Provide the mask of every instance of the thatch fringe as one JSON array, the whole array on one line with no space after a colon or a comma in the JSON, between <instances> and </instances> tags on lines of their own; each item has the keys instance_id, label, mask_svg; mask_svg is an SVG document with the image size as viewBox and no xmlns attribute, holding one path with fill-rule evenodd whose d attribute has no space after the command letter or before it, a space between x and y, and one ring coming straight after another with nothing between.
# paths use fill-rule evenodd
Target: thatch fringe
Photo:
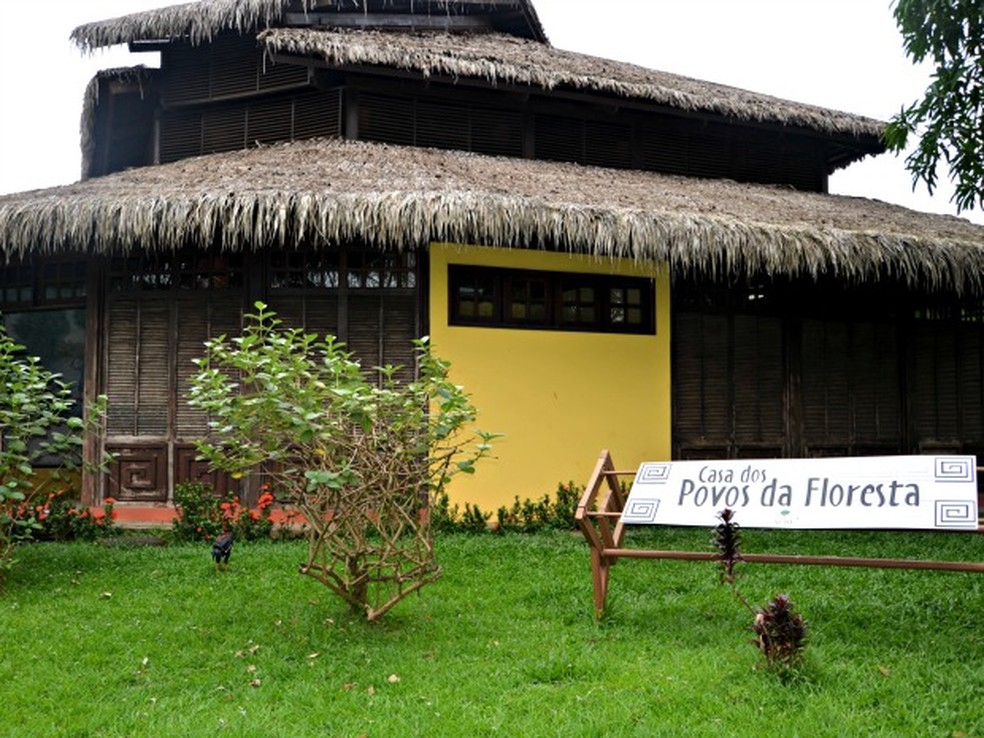
<instances>
[{"instance_id":1,"label":"thatch fringe","mask_svg":"<svg viewBox=\"0 0 984 738\"><path fill-rule=\"evenodd\" d=\"M545 248L668 265L680 272L695 272L718 278L735 273L802 276L828 274L852 283L889 277L921 290L984 294L984 228L958 218L925 214L870 200L797 192L787 189L528 160L519 161L452 152L326 140L315 140L222 154L118 173L69 186L0 197L0 252L8 259L67 250L119 254L135 248L158 250L217 245L229 251L259 248L331 247L356 240L383 249L417 248L432 242L467 243L502 247Z\"/></svg>"},{"instance_id":2,"label":"thatch fringe","mask_svg":"<svg viewBox=\"0 0 984 738\"><path fill-rule=\"evenodd\" d=\"M319 0L200 0L81 25L73 30L70 38L83 51L91 51L97 48L138 41L186 39L194 46L211 40L220 32L230 30L243 34L274 26L282 20L286 11L305 12L316 9ZM526 19L533 34L545 41L546 37L531 0L516 0L516 6ZM462 0L429 0L438 6L450 6ZM353 6L365 8L367 0L357 0ZM391 0L377 0L384 8Z\"/></svg>"},{"instance_id":3,"label":"thatch fringe","mask_svg":"<svg viewBox=\"0 0 984 738\"><path fill-rule=\"evenodd\" d=\"M82 25L72 30L71 39L83 51L136 41L187 38L194 46L209 41L222 31L234 30L242 34L271 26L280 20L290 0L208 0L180 4ZM305 7L309 7L314 0L303 0Z\"/></svg>"},{"instance_id":4,"label":"thatch fringe","mask_svg":"<svg viewBox=\"0 0 984 738\"><path fill-rule=\"evenodd\" d=\"M475 78L489 83L531 86L549 90L560 88L614 95L621 98L641 100L688 111L705 111L745 120L794 125L825 132L880 139L885 126L883 122L852 114L785 100L753 92L555 48L540 43L502 34L478 34L468 35L437 33L421 34L291 28L276 28L263 31L257 39L270 53L320 58L331 66L362 65L390 67L417 72L425 76L440 75L455 78Z\"/></svg>"}]
</instances>

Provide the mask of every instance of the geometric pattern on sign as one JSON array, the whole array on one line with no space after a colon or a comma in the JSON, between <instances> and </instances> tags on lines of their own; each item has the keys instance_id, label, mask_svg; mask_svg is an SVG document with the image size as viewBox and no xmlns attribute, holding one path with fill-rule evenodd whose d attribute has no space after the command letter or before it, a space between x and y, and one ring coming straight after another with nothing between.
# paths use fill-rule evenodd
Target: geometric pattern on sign
<instances>
[{"instance_id":1,"label":"geometric pattern on sign","mask_svg":"<svg viewBox=\"0 0 984 738\"><path fill-rule=\"evenodd\" d=\"M641 500L633 501L630 499L625 515L634 523L644 524L655 523L660 500Z\"/></svg>"},{"instance_id":2,"label":"geometric pattern on sign","mask_svg":"<svg viewBox=\"0 0 984 738\"><path fill-rule=\"evenodd\" d=\"M671 468L670 464L644 464L637 474L636 483L649 484L664 484L669 478Z\"/></svg>"},{"instance_id":3,"label":"geometric pattern on sign","mask_svg":"<svg viewBox=\"0 0 984 738\"><path fill-rule=\"evenodd\" d=\"M935 523L937 528L956 527L965 527L970 524L977 525L977 515L976 506L971 502L963 500L952 501L942 500L936 500Z\"/></svg>"},{"instance_id":4,"label":"geometric pattern on sign","mask_svg":"<svg viewBox=\"0 0 984 738\"><path fill-rule=\"evenodd\" d=\"M976 469L970 458L942 457L935 458L935 472L934 477L937 482L976 482L975 476Z\"/></svg>"}]
</instances>

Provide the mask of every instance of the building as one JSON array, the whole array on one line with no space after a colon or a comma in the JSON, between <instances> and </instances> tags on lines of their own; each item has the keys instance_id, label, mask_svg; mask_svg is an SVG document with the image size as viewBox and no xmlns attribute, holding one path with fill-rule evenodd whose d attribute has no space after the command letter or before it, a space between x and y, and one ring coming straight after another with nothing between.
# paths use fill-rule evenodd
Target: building
<instances>
[{"instance_id":1,"label":"building","mask_svg":"<svg viewBox=\"0 0 984 738\"><path fill-rule=\"evenodd\" d=\"M201 0L82 26L72 36L82 50L118 44L160 53L161 66L106 70L91 82L83 114L83 173L78 184L0 197L0 308L8 325L91 396L105 392L111 402L105 435L89 444L118 454L109 475L86 481L85 499L166 504L177 482L206 478L222 490L235 484L196 462L192 441L206 431L206 418L184 404L192 362L209 336L236 332L254 300L267 302L287 323L339 335L367 366L411 363L411 338L427 334L481 408L481 428L505 433L493 460L453 492L488 509L586 478L600 448L609 447L621 466L659 458L720 458L984 451L984 229L954 217L924 214L870 200L827 195L827 177L836 169L883 150L880 121L552 48L529 0Z\"/></svg>"}]
</instances>

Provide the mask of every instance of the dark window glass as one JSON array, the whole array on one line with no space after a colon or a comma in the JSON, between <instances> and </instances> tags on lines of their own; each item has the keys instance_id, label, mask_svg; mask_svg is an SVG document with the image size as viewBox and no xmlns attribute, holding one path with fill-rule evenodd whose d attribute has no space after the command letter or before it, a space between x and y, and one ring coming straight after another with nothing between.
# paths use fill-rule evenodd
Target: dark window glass
<instances>
[{"instance_id":1,"label":"dark window glass","mask_svg":"<svg viewBox=\"0 0 984 738\"><path fill-rule=\"evenodd\" d=\"M462 325L651 334L655 333L654 299L655 289L653 280L646 278L564 273L457 265L449 267L449 319L451 325Z\"/></svg>"},{"instance_id":2,"label":"dark window glass","mask_svg":"<svg viewBox=\"0 0 984 738\"><path fill-rule=\"evenodd\" d=\"M85 303L87 269L85 260L69 258L39 257L33 260L0 267L0 310L63 305L81 305Z\"/></svg>"}]
</instances>

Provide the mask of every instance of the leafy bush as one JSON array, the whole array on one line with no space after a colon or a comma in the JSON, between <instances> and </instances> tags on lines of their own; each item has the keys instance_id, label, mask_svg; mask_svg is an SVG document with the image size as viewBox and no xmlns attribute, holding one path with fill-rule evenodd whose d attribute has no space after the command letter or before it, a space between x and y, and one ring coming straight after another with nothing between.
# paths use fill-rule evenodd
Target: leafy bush
<instances>
[{"instance_id":1,"label":"leafy bush","mask_svg":"<svg viewBox=\"0 0 984 738\"><path fill-rule=\"evenodd\" d=\"M210 436L197 444L198 450L213 466L235 474L262 468L284 494L283 501L302 514L308 526L309 556L300 570L321 582L371 621L381 616L403 598L441 575L434 551L430 518L425 511L455 473L474 473L476 461L489 454L492 435L478 431L475 443L465 432L478 412L462 388L449 380L449 365L432 354L425 340L415 342L418 380L400 383L392 366L377 368L378 385L332 335L322 338L296 329L282 330L275 314L258 301L242 336L209 341L192 382L189 403L209 413Z\"/></svg>"},{"instance_id":2,"label":"leafy bush","mask_svg":"<svg viewBox=\"0 0 984 738\"><path fill-rule=\"evenodd\" d=\"M178 514L172 522L172 534L177 541L211 541L227 528L232 530L237 540L256 540L270 537L273 525L270 516L274 497L267 484L262 487L256 511L243 506L232 492L224 497L218 496L209 484L186 482L175 486L174 503Z\"/></svg>"},{"instance_id":3,"label":"leafy bush","mask_svg":"<svg viewBox=\"0 0 984 738\"><path fill-rule=\"evenodd\" d=\"M82 419L69 415L74 404L69 386L43 367L38 358L26 355L23 347L14 342L0 322L0 413L0 581L15 563L12 555L17 544L30 538L43 527L38 519L38 500L48 489L47 485L61 485L67 482L67 471L80 466L82 441L86 425ZM98 424L105 412L105 398L101 397L88 413L89 424ZM37 474L35 468L41 460L57 458L61 466L47 470L43 476Z\"/></svg>"}]
</instances>

